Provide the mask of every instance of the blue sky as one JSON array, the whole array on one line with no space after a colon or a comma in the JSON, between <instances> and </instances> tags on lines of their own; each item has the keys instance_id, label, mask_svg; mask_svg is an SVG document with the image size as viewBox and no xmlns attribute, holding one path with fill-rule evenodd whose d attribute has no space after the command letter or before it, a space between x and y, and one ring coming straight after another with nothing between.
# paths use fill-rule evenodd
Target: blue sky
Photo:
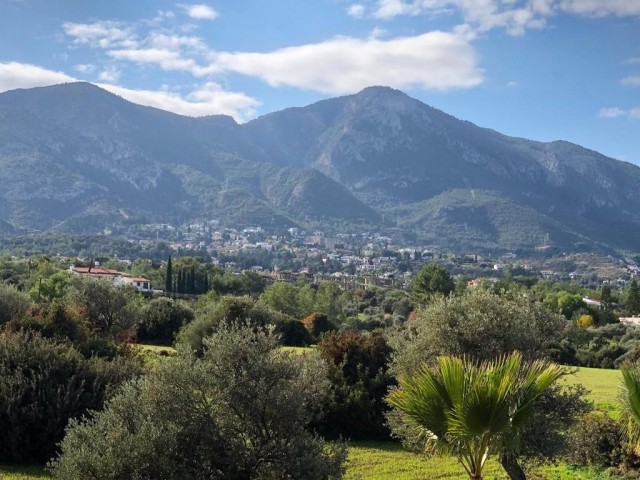
<instances>
[{"instance_id":1,"label":"blue sky","mask_svg":"<svg viewBox=\"0 0 640 480\"><path fill-rule=\"evenodd\" d=\"M204 3L130 0L0 0L0 91L80 80L90 81L135 102L193 116L226 113L241 121L291 106L302 106L324 98L354 93L369 85L389 85L459 118L512 135L544 141L568 140L616 158L640 164L640 0L221 0Z\"/></svg>"}]
</instances>

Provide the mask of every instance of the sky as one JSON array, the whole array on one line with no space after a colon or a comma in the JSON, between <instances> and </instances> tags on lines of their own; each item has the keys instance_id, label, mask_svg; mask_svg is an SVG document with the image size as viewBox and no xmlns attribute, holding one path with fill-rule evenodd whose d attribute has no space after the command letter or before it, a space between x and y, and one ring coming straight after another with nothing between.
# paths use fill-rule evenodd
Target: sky
<instances>
[{"instance_id":1,"label":"sky","mask_svg":"<svg viewBox=\"0 0 640 480\"><path fill-rule=\"evenodd\" d=\"M567 140L616 158L640 165L640 0L212 0L202 4L161 0L0 0L0 91L76 81L92 82L133 102L192 116L228 114L241 123L270 112L357 92L370 85L390 86L459 118L510 135L542 141Z\"/></svg>"}]
</instances>

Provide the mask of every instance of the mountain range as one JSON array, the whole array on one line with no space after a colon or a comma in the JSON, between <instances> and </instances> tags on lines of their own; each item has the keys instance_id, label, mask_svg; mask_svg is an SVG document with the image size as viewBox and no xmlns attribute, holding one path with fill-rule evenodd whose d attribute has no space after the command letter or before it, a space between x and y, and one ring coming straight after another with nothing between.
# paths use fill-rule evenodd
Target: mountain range
<instances>
[{"instance_id":1,"label":"mountain range","mask_svg":"<svg viewBox=\"0 0 640 480\"><path fill-rule=\"evenodd\" d=\"M407 241L433 244L452 250L489 249L529 249L546 244L574 250L614 249L640 252L640 168L564 141L545 143L507 136L457 119L388 87L371 87L353 95L324 100L305 107L285 109L239 125L230 116L186 117L131 103L86 82L0 93L0 234L29 230L92 233L146 223L179 223L216 219L227 225L260 225L269 229L296 226L338 232L381 231L404 237Z\"/></svg>"}]
</instances>

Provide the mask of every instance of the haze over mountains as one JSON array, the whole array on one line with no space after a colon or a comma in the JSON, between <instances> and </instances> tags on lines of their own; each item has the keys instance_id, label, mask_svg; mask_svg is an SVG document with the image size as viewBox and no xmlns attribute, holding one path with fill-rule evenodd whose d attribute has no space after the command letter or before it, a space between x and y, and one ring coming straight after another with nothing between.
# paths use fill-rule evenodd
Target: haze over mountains
<instances>
[{"instance_id":1,"label":"haze over mountains","mask_svg":"<svg viewBox=\"0 0 640 480\"><path fill-rule=\"evenodd\" d=\"M324 227L333 231L379 230L404 234L410 240L437 244L455 250L483 248L530 249L547 241L567 249L613 248L640 251L640 168L566 142L543 143L511 137L464 122L387 87L370 87L357 94L269 114L241 126L227 116L192 118L136 105L87 83L78 83L0 93L0 233L22 228L92 234L107 227L156 222L177 224L200 219L219 219L224 223L242 225Z\"/></svg>"}]
</instances>

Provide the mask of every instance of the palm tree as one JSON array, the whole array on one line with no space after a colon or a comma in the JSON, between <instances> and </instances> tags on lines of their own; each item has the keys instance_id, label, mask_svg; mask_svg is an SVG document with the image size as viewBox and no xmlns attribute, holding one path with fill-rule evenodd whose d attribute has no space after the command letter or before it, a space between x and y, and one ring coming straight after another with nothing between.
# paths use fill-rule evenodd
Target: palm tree
<instances>
[{"instance_id":1,"label":"palm tree","mask_svg":"<svg viewBox=\"0 0 640 480\"><path fill-rule=\"evenodd\" d=\"M640 450L640 364L632 364L621 367L623 382L621 395L627 426L627 438L629 442L628 446L636 451Z\"/></svg>"},{"instance_id":2,"label":"palm tree","mask_svg":"<svg viewBox=\"0 0 640 480\"><path fill-rule=\"evenodd\" d=\"M428 447L439 447L456 455L471 480L481 480L484 465L491 454L500 454L506 459L514 460L519 436L532 413L532 405L544 390L563 375L563 368L545 361L524 362L520 353L515 352L491 361L478 363L469 359L449 356L439 357L435 370L424 367L412 375L400 375L398 388L390 393L387 401L401 412L406 422L415 427L424 435ZM523 471L518 467L521 473L514 478L523 478Z\"/></svg>"}]
</instances>

